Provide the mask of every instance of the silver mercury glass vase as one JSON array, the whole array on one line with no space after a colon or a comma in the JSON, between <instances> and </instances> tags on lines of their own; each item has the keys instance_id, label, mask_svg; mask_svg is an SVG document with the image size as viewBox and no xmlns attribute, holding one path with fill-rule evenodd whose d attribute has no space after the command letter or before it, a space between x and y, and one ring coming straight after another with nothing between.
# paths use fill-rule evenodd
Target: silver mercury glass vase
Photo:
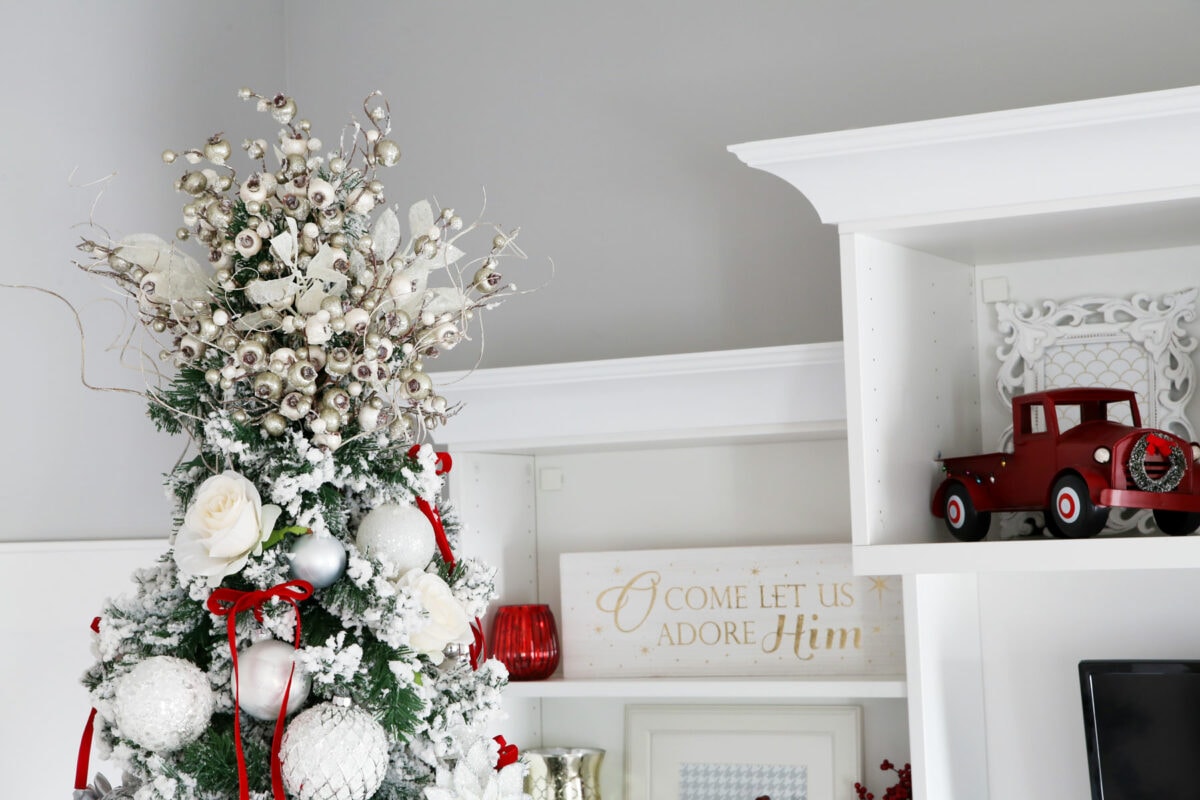
<instances>
[{"instance_id":1,"label":"silver mercury glass vase","mask_svg":"<svg viewBox=\"0 0 1200 800\"><path fill-rule=\"evenodd\" d=\"M523 757L529 767L525 783L525 791L530 794L533 800L601 800L599 781L599 770L605 753L603 749L587 748L539 748L524 750Z\"/></svg>"}]
</instances>

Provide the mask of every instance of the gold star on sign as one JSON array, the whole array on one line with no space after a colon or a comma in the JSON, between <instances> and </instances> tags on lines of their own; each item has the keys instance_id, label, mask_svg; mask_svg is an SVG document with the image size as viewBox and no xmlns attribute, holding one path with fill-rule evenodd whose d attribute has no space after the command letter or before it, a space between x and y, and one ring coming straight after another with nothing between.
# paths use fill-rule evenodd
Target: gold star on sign
<instances>
[{"instance_id":1,"label":"gold star on sign","mask_svg":"<svg viewBox=\"0 0 1200 800\"><path fill-rule=\"evenodd\" d=\"M882 607L883 593L891 588L888 584L889 578L885 577L871 576L872 587L867 591L877 592L880 607Z\"/></svg>"},{"instance_id":2,"label":"gold star on sign","mask_svg":"<svg viewBox=\"0 0 1200 800\"><path fill-rule=\"evenodd\" d=\"M647 655L649 654L650 650L648 647L644 646L641 649L642 654Z\"/></svg>"},{"instance_id":3,"label":"gold star on sign","mask_svg":"<svg viewBox=\"0 0 1200 800\"><path fill-rule=\"evenodd\" d=\"M603 631L603 627L598 625L596 626L595 626L594 630L596 634L601 634Z\"/></svg>"}]
</instances>

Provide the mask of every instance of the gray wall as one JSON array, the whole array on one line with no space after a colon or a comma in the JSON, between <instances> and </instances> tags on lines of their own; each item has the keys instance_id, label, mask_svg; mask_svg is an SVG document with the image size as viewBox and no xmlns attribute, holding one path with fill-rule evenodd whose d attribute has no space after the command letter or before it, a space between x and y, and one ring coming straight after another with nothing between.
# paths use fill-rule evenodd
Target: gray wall
<instances>
[{"instance_id":1,"label":"gray wall","mask_svg":"<svg viewBox=\"0 0 1200 800\"><path fill-rule=\"evenodd\" d=\"M170 237L181 204L157 155L165 147L183 148L216 131L269 137L274 127L234 97L238 86L290 90L327 140L371 89L388 93L405 157L388 178L390 199L403 204L428 196L473 215L487 189L489 220L520 226L530 261L508 274L526 288L544 283L552 258L558 272L549 284L490 315L484 367L836 340L841 337L835 235L819 224L804 198L780 181L742 166L724 147L743 141L1173 87L1200 83L1200 3L1087 0L980 2L961 0L806 0L730 3L711 0L467 3L208 0L204 3L46 1L4 5L7 40L0 52L0 178L1 282L42 284L86 305L88 373L94 384L138 386L142 377L105 352L120 324L100 285L71 270L76 223L87 220L97 190L69 187L117 171L95 213L116 235L149 230ZM0 540L163 535L169 524L159 482L184 445L153 433L136 399L85 391L78 382L78 336L67 310L44 296L0 290L0 504Z\"/></svg>"},{"instance_id":2,"label":"gray wall","mask_svg":"<svg viewBox=\"0 0 1200 800\"><path fill-rule=\"evenodd\" d=\"M37 3L4 3L5 42L0 51L0 242L0 283L33 284L60 292L78 304L87 325L87 374L93 385L144 387L143 375L119 365L118 351L104 352L118 337L123 315L107 298L108 286L71 267L75 246L96 200L95 216L115 237L144 231L172 238L182 202L170 183L181 170L161 164L161 150L199 145L216 130L240 131L259 116L235 97L242 83L274 85L284 82L284 41L278 3L207 2L204 6L143 0L110 3L51 0ZM140 399L121 394L89 392L80 384L80 338L68 308L47 296L0 288L0 541L166 535L172 524L160 481L185 444L154 432ZM105 187L77 188L116 171Z\"/></svg>"},{"instance_id":3,"label":"gray wall","mask_svg":"<svg viewBox=\"0 0 1200 800\"><path fill-rule=\"evenodd\" d=\"M489 217L523 227L522 240L531 257L522 285L539 284L547 258L553 258L559 273L546 289L501 308L489 321L485 365L496 366L836 340L841 338L836 240L795 189L740 164L724 147L738 142L1175 87L1200 82L1200 3L1114 0L771 0L628 0L437 4L358 3L349 24L358 44L333 60L321 56L347 26L344 5L304 0L287 5L289 84L321 120L339 120L368 89L383 88L391 97L404 158L394 170L393 201L432 195L463 210L477 208L481 186L488 188Z\"/></svg>"}]
</instances>

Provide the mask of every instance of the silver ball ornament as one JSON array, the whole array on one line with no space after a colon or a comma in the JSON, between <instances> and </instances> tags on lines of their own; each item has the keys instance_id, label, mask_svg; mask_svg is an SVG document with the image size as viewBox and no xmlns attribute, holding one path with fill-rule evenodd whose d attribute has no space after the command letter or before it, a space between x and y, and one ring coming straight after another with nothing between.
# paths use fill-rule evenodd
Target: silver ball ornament
<instances>
[{"instance_id":1,"label":"silver ball ornament","mask_svg":"<svg viewBox=\"0 0 1200 800\"><path fill-rule=\"evenodd\" d=\"M356 535L356 543L361 551L383 563L389 578L395 578L413 569L424 569L432 560L436 546L433 528L429 521L421 511L413 505L385 504L370 511L360 522Z\"/></svg>"},{"instance_id":2,"label":"silver ball ornament","mask_svg":"<svg viewBox=\"0 0 1200 800\"><path fill-rule=\"evenodd\" d=\"M307 581L316 589L325 588L332 585L344 574L347 562L347 556L344 546L335 537L329 536L304 535L295 540L289 557L291 563L290 574L295 579Z\"/></svg>"},{"instance_id":3,"label":"silver ball ornament","mask_svg":"<svg viewBox=\"0 0 1200 800\"><path fill-rule=\"evenodd\" d=\"M292 645L277 640L270 639L259 642L239 653L237 678L232 688L242 711L259 720L273 721L277 718L290 674L292 681L286 714L292 714L302 706L309 694L311 683L309 676L299 667L292 673L295 651Z\"/></svg>"},{"instance_id":4,"label":"silver ball ornament","mask_svg":"<svg viewBox=\"0 0 1200 800\"><path fill-rule=\"evenodd\" d=\"M206 676L196 665L183 659L169 656L154 656L139 663L119 681L116 691L115 713L117 725L122 735L148 750L159 752L173 751L197 739L208 726L215 704L215 698Z\"/></svg>"}]
</instances>

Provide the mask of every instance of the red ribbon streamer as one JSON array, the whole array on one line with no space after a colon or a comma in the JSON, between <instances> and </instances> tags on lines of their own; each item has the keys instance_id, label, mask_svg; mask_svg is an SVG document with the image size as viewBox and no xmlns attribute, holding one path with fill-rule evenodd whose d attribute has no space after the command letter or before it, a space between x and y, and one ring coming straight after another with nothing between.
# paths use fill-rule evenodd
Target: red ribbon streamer
<instances>
[{"instance_id":1,"label":"red ribbon streamer","mask_svg":"<svg viewBox=\"0 0 1200 800\"><path fill-rule=\"evenodd\" d=\"M86 790L90 759L90 754L94 731L94 721L98 710L93 707L90 713L82 734L77 759L77 766L75 782L75 790ZM94 633L99 634L101 617L97 616L92 619L90 627Z\"/></svg>"},{"instance_id":2,"label":"red ribbon streamer","mask_svg":"<svg viewBox=\"0 0 1200 800\"><path fill-rule=\"evenodd\" d=\"M249 800L248 778L240 732L240 682L238 678L238 667L236 637L237 614L250 610L259 622L263 622L262 606L274 597L292 605L295 616L294 648L298 649L301 635L301 619L298 603L312 596L313 587L311 583L301 580L292 580L263 591L242 592L231 588L218 588L209 597L206 606L212 614L227 617L227 629L235 683L234 734L239 774L239 800ZM295 664L293 663L277 719L272 745L271 759L272 788L276 800L286 800L279 761L279 750Z\"/></svg>"},{"instance_id":3,"label":"red ribbon streamer","mask_svg":"<svg viewBox=\"0 0 1200 800\"><path fill-rule=\"evenodd\" d=\"M473 670L478 670L481 662L486 656L486 642L481 621L477 616L474 622L470 625L473 635L473 641L469 648L470 664Z\"/></svg>"},{"instance_id":4,"label":"red ribbon streamer","mask_svg":"<svg viewBox=\"0 0 1200 800\"><path fill-rule=\"evenodd\" d=\"M418 496L415 503L429 521L434 530L436 543L443 560L451 570L455 567L456 562L437 508L424 499ZM440 476L449 472L452 467L452 459L449 453L443 452L436 454L437 460L436 475ZM409 458L415 458L420 449L421 445L414 445L408 452Z\"/></svg>"},{"instance_id":5,"label":"red ribbon streamer","mask_svg":"<svg viewBox=\"0 0 1200 800\"><path fill-rule=\"evenodd\" d=\"M90 753L92 743L94 727L94 721L98 710L93 706L81 738L80 746L77 761L77 768L75 780L75 789L80 790L86 789L89 769Z\"/></svg>"}]
</instances>

